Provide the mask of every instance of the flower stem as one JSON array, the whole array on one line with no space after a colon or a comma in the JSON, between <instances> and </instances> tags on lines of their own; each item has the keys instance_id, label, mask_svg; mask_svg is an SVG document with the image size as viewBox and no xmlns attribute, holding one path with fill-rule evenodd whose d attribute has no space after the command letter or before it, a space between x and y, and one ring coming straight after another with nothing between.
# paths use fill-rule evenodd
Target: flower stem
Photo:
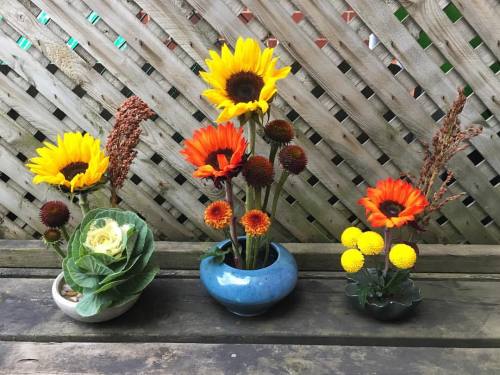
<instances>
[{"instance_id":1,"label":"flower stem","mask_svg":"<svg viewBox=\"0 0 500 375\"><path fill-rule=\"evenodd\" d=\"M255 154L255 149L256 129L256 121L252 115L249 120L249 144L250 148L249 153L250 151L250 156L254 156Z\"/></svg>"},{"instance_id":2,"label":"flower stem","mask_svg":"<svg viewBox=\"0 0 500 375\"><path fill-rule=\"evenodd\" d=\"M255 188L254 190L255 194L254 199L254 205L256 209L261 209L262 198L261 193L261 188Z\"/></svg>"},{"instance_id":3,"label":"flower stem","mask_svg":"<svg viewBox=\"0 0 500 375\"><path fill-rule=\"evenodd\" d=\"M236 267L241 269L243 267L241 255L239 249L236 232L236 217L234 213L234 201L233 194L232 181L229 177L225 183L225 187L226 199L231 208L233 213L230 224L230 237L232 244L232 248L234 256L235 262Z\"/></svg>"},{"instance_id":4,"label":"flower stem","mask_svg":"<svg viewBox=\"0 0 500 375\"><path fill-rule=\"evenodd\" d=\"M273 142L272 141L271 145L269 157L270 162L273 166L274 168L274 163L277 152L279 147L277 143ZM263 206L262 207L263 210L266 211L270 195L271 188L272 184L271 184L266 187L266 188Z\"/></svg>"},{"instance_id":5,"label":"flower stem","mask_svg":"<svg viewBox=\"0 0 500 375\"><path fill-rule=\"evenodd\" d=\"M385 264L383 272L383 277L385 278L387 274L389 267L389 253L391 246L392 238L392 234L390 229L385 227L384 232L384 246L385 244L384 250L385 260Z\"/></svg>"},{"instance_id":6,"label":"flower stem","mask_svg":"<svg viewBox=\"0 0 500 375\"><path fill-rule=\"evenodd\" d=\"M52 247L62 260L64 260L66 256L66 255L62 249L60 247L58 243L51 243L50 246Z\"/></svg>"},{"instance_id":7,"label":"flower stem","mask_svg":"<svg viewBox=\"0 0 500 375\"><path fill-rule=\"evenodd\" d=\"M64 225L60 227L61 231L61 233L62 233L65 240L67 243L69 240L69 235L68 233L65 225Z\"/></svg>"},{"instance_id":8,"label":"flower stem","mask_svg":"<svg viewBox=\"0 0 500 375\"><path fill-rule=\"evenodd\" d=\"M86 215L90 210L89 204L88 202L88 198L86 193L79 193L78 195L78 199L79 205L81 209L83 216L87 216Z\"/></svg>"},{"instance_id":9,"label":"flower stem","mask_svg":"<svg viewBox=\"0 0 500 375\"><path fill-rule=\"evenodd\" d=\"M274 218L276 212L278 200L284 185L289 175L289 171L283 170L279 180L274 190L273 200L271 214L271 218Z\"/></svg>"}]
</instances>

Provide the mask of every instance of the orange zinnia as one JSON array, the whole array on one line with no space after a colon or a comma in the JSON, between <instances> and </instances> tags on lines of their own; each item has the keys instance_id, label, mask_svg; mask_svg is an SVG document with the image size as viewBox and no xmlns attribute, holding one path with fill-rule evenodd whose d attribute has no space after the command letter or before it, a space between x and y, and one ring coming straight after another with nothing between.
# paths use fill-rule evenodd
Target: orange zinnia
<instances>
[{"instance_id":1,"label":"orange zinnia","mask_svg":"<svg viewBox=\"0 0 500 375\"><path fill-rule=\"evenodd\" d=\"M232 217L233 213L231 207L228 202L224 201L216 201L212 203L205 209L204 218L206 224L218 230L226 228L230 224Z\"/></svg>"},{"instance_id":2,"label":"orange zinnia","mask_svg":"<svg viewBox=\"0 0 500 375\"><path fill-rule=\"evenodd\" d=\"M240 222L244 227L245 233L250 236L261 236L265 234L269 229L271 221L268 215L264 212L260 210L255 209L247 212L241 217Z\"/></svg>"},{"instance_id":3,"label":"orange zinnia","mask_svg":"<svg viewBox=\"0 0 500 375\"><path fill-rule=\"evenodd\" d=\"M429 203L421 191L405 181L399 179L395 180L389 178L377 182L376 187L367 189L367 196L360 199L358 203L365 207L368 220L373 227L381 227L385 226L387 228L400 227L414 220L416 215L422 212Z\"/></svg>"},{"instance_id":4,"label":"orange zinnia","mask_svg":"<svg viewBox=\"0 0 500 375\"><path fill-rule=\"evenodd\" d=\"M235 129L233 122L228 122L224 125L212 126L208 126L194 132L193 138L185 141L185 146L181 153L185 156L187 160L197 168L193 176L199 178L209 178L213 179L217 187L220 187L220 181L237 175L242 165L247 143L243 135L243 128Z\"/></svg>"}]
</instances>

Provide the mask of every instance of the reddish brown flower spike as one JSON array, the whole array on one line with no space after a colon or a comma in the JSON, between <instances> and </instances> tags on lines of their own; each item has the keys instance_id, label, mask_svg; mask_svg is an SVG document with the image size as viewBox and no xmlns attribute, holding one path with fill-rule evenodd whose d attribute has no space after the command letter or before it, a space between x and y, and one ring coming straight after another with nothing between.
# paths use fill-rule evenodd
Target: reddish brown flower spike
<instances>
[{"instance_id":1,"label":"reddish brown flower spike","mask_svg":"<svg viewBox=\"0 0 500 375\"><path fill-rule=\"evenodd\" d=\"M39 214L41 222L46 226L50 228L58 228L63 226L68 223L70 216L70 212L67 206L64 202L60 201L48 201L41 206Z\"/></svg>"},{"instance_id":2,"label":"reddish brown flower spike","mask_svg":"<svg viewBox=\"0 0 500 375\"><path fill-rule=\"evenodd\" d=\"M299 174L306 168L307 162L307 157L304 151L300 146L294 145L288 145L281 150L279 154L279 159L281 164L284 169L293 174Z\"/></svg>"},{"instance_id":3,"label":"reddish brown flower spike","mask_svg":"<svg viewBox=\"0 0 500 375\"><path fill-rule=\"evenodd\" d=\"M138 143L141 132L140 123L145 120L153 116L154 112L138 96L132 96L124 101L116 113L115 118L115 124L108 137L106 148L107 154L109 157L109 164L108 171L110 182L114 192L122 187L128 173L131 164L137 153L135 149Z\"/></svg>"},{"instance_id":4,"label":"reddish brown flower spike","mask_svg":"<svg viewBox=\"0 0 500 375\"><path fill-rule=\"evenodd\" d=\"M273 166L270 161L266 158L262 156L252 156L246 162L243 167L242 173L246 180L249 185L256 188L261 188L272 184L274 175Z\"/></svg>"},{"instance_id":5,"label":"reddish brown flower spike","mask_svg":"<svg viewBox=\"0 0 500 375\"><path fill-rule=\"evenodd\" d=\"M274 120L268 123L264 128L264 132L266 137L272 142L277 143L281 145L285 145L289 143L294 137L294 130L292 124L289 122L284 120L278 119L279 120Z\"/></svg>"}]
</instances>

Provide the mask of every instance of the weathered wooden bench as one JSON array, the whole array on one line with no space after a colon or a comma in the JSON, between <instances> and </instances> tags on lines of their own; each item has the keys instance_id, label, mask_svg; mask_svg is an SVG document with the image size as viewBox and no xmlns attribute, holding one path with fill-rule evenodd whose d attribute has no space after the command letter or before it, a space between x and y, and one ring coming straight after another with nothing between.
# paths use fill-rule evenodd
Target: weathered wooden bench
<instances>
[{"instance_id":1,"label":"weathered wooden bench","mask_svg":"<svg viewBox=\"0 0 500 375\"><path fill-rule=\"evenodd\" d=\"M229 313L209 297L198 279L197 268L199 255L209 244L161 242L157 244L157 261L162 269L160 276L147 289L136 306L125 315L111 322L91 325L75 322L65 316L53 303L50 290L53 279L58 273L58 259L38 241L0 241L0 373L99 373L126 374L155 373L161 374L206 373L234 374L239 373L356 374L360 373L391 374L451 373L456 374L500 374L500 246L445 245L422 245L415 278L422 289L425 300L414 315L402 322L382 323L359 314L347 302L343 293L345 278L339 267L339 258L342 248L334 244L292 244L286 245L295 255L301 270L300 280L295 291L266 315L255 318L239 318Z\"/></svg>"}]
</instances>

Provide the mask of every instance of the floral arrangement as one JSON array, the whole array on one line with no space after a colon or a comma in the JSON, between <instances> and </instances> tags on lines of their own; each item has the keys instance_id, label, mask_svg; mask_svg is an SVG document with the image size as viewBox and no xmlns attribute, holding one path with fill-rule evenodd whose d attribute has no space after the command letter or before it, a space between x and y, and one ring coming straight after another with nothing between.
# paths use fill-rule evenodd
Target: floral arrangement
<instances>
[{"instance_id":1,"label":"floral arrangement","mask_svg":"<svg viewBox=\"0 0 500 375\"><path fill-rule=\"evenodd\" d=\"M136 155L135 147L138 142L141 131L139 123L154 114L139 97L132 96L118 110L114 127L109 135L105 151L101 150L100 141L87 133L69 132L57 137L57 144L45 142L43 147L36 149L38 156L31 159L27 166L35 175L33 180L34 184L47 183L78 199L83 218L70 235L67 227L70 217L70 210L63 201L50 201L43 204L40 210L40 220L48 227L43 236L45 243L56 251L62 260L65 281L68 286L63 290L67 298L78 302L76 310L83 317L93 316L109 307L120 306L137 297L156 275L159 269L151 264L151 256L154 250L153 234L145 222L135 213L115 208L100 208L90 209L88 198L90 193L104 187L109 181L111 192L110 204L115 207L118 202L117 191L122 187L132 162Z\"/></svg>"},{"instance_id":2,"label":"floral arrangement","mask_svg":"<svg viewBox=\"0 0 500 375\"><path fill-rule=\"evenodd\" d=\"M275 68L278 58L273 56L273 48L260 49L258 42L250 38L246 39L238 38L233 54L225 43L220 54L210 50L210 59L205 60L209 71L200 73L202 77L211 87L202 94L221 111L216 121L218 125L210 125L195 132L192 139L186 140L182 155L196 168L193 177L211 180L218 189L225 188L225 200L213 202L206 209L204 215L205 223L215 229L224 231L231 240L231 252L234 266L238 268L251 269L265 267L269 260L269 231L276 214L278 200L287 178L291 175L300 173L306 168L307 158L302 148L290 143L294 137L294 128L288 121L277 119L270 121L270 104L277 91L276 82L289 74L291 67ZM237 208L233 191L234 180L241 174L245 183L245 210L238 221L236 213ZM256 154L256 137L261 132L270 146L268 156ZM221 261L229 251L215 248L206 253ZM241 248L237 235L239 222L242 226L246 235L245 248ZM277 155L280 166L280 176L275 183L275 163ZM239 121L238 127L231 120L237 117Z\"/></svg>"},{"instance_id":3,"label":"floral arrangement","mask_svg":"<svg viewBox=\"0 0 500 375\"><path fill-rule=\"evenodd\" d=\"M462 131L458 117L463 109L466 98L461 88L458 95L434 137L431 146L425 145L425 153L419 177L413 178L407 174L396 180L390 178L378 181L375 187L369 187L365 196L357 202L365 208L368 222L375 228L383 228L383 236L374 231L363 231L356 227L349 227L341 234L341 242L348 249L341 255L341 264L352 282L347 285L347 294L359 296L359 303L363 306L368 302L385 302L390 299L410 303L417 293L410 278L410 271L417 261L418 249L411 236L406 241L402 238L397 241L393 240L393 229L407 227L415 229L412 234L424 230L428 224L432 213L439 209L452 200L459 198L461 194L446 196L448 183L453 177L452 172L446 171L444 181L440 184L436 184L436 178L440 176L451 158L466 147L464 142L481 133L482 129L477 127L470 127ZM378 260L383 253L383 263Z\"/></svg>"}]
</instances>

